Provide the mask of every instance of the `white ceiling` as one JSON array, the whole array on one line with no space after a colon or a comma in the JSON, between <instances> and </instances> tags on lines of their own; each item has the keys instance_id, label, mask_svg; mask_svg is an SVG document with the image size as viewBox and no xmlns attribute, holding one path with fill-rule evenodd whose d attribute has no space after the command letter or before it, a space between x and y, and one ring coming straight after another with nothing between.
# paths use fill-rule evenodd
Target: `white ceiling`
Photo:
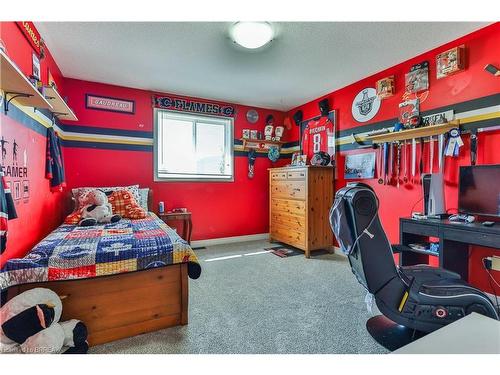
<instances>
[{"instance_id":1,"label":"white ceiling","mask_svg":"<svg viewBox=\"0 0 500 375\"><path fill-rule=\"evenodd\" d=\"M282 110L287 110L335 90L487 25L479 22L426 23L412 22L405 23L371 22L362 23L344 22L321 23L311 22L298 22L274 23L278 34L271 44L260 51L248 51L237 48L228 38L229 22L211 22L105 22L99 23L37 22L36 25L63 73L67 77L163 92L185 95Z\"/></svg>"}]
</instances>

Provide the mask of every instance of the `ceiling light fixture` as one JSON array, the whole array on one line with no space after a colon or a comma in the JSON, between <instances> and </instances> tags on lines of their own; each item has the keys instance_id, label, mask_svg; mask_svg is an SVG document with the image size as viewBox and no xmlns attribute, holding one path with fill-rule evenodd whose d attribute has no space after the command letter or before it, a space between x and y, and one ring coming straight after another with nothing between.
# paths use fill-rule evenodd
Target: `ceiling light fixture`
<instances>
[{"instance_id":1,"label":"ceiling light fixture","mask_svg":"<svg viewBox=\"0 0 500 375\"><path fill-rule=\"evenodd\" d=\"M247 49L257 49L269 43L273 39L274 33L272 26L267 22L236 22L231 29L231 36L234 42Z\"/></svg>"}]
</instances>

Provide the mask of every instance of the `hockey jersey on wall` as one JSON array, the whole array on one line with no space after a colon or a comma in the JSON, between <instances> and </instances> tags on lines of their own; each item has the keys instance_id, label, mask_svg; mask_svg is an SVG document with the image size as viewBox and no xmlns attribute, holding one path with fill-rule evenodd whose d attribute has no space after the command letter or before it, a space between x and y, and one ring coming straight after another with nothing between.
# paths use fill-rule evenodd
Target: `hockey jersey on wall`
<instances>
[{"instance_id":1,"label":"hockey jersey on wall","mask_svg":"<svg viewBox=\"0 0 500 375\"><path fill-rule=\"evenodd\" d=\"M304 131L302 143L302 153L307 155L307 161L309 162L314 154L321 151L330 154L330 156L334 156L334 144L335 140L334 133L334 126L331 120L327 117L321 117L318 119L309 121Z\"/></svg>"}]
</instances>

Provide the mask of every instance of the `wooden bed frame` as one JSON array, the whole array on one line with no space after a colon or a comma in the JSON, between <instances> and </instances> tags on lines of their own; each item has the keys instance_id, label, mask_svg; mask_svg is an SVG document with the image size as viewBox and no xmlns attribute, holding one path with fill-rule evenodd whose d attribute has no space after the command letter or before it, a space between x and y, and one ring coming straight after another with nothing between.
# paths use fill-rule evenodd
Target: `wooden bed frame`
<instances>
[{"instance_id":1,"label":"wooden bed frame","mask_svg":"<svg viewBox=\"0 0 500 375\"><path fill-rule=\"evenodd\" d=\"M61 297L63 306L62 320L79 319L85 323L89 332L89 345L92 346L169 327L188 324L188 267L186 263L108 276L104 276L86 279L44 282L18 285L9 288L7 294L7 300L27 290L39 287L47 288L54 291ZM151 211L152 194L151 189L148 198L148 206Z\"/></svg>"}]
</instances>

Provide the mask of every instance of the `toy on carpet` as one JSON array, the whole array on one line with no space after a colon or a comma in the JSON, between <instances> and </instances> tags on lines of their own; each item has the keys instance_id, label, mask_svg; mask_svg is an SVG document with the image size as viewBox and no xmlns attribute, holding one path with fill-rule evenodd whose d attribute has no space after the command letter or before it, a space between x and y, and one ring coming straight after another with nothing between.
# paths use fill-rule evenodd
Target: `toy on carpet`
<instances>
[{"instance_id":1,"label":"toy on carpet","mask_svg":"<svg viewBox=\"0 0 500 375\"><path fill-rule=\"evenodd\" d=\"M88 350L87 336L88 332L84 323L75 319L59 323L62 313L62 302L58 295L50 289L36 288L24 292L14 297L0 308L0 353L48 354L52 353L75 354L85 354Z\"/></svg>"},{"instance_id":2,"label":"toy on carpet","mask_svg":"<svg viewBox=\"0 0 500 375\"><path fill-rule=\"evenodd\" d=\"M113 213L112 207L108 200L106 193L100 190L96 189L89 192L86 198L87 204L82 208L81 217L82 217L79 223L80 226L93 226L99 223L114 223L120 221L122 216L114 214ZM110 195L113 192L109 192Z\"/></svg>"}]
</instances>

